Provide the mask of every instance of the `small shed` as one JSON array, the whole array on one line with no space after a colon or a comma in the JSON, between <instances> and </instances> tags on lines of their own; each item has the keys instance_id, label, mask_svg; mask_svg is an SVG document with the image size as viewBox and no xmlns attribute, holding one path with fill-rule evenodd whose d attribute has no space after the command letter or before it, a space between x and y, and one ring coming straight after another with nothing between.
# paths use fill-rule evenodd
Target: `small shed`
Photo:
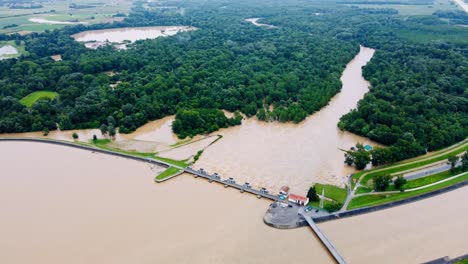
<instances>
[{"instance_id":1,"label":"small shed","mask_svg":"<svg viewBox=\"0 0 468 264\"><path fill-rule=\"evenodd\" d=\"M279 194L281 195L288 196L289 194L289 190L291 189L287 186L282 186L280 189Z\"/></svg>"}]
</instances>

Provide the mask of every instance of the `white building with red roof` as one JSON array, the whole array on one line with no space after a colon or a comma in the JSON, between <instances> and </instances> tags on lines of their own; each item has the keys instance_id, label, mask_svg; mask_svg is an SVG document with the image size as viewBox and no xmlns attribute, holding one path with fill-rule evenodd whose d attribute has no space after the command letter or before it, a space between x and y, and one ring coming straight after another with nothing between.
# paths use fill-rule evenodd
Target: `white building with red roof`
<instances>
[{"instance_id":1,"label":"white building with red roof","mask_svg":"<svg viewBox=\"0 0 468 264\"><path fill-rule=\"evenodd\" d=\"M289 201L295 203L299 205L306 205L309 201L310 200L306 197L300 196L301 195L296 195L291 193L290 195L289 193Z\"/></svg>"}]
</instances>

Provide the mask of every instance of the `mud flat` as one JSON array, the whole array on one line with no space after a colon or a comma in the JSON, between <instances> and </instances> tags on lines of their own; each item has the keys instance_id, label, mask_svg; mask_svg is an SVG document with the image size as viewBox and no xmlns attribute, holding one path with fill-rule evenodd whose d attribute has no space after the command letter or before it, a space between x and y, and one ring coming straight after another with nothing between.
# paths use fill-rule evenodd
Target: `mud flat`
<instances>
[{"instance_id":1,"label":"mud flat","mask_svg":"<svg viewBox=\"0 0 468 264\"><path fill-rule=\"evenodd\" d=\"M215 133L223 135L222 139L207 149L196 164L196 168L203 168L209 172L219 172L223 178L234 177L237 182L248 182L258 187L265 187L276 192L283 185L289 185L295 193L305 194L311 184L316 182L333 184L343 186L347 175L354 172L353 168L344 165L343 152L338 149L347 149L359 142L366 144L377 145L370 140L338 129L337 124L340 117L356 107L357 103L369 89L369 84L362 76L362 67L373 57L374 50L363 46L356 56L347 66L341 78L343 85L341 92L330 101L329 105L309 117L300 124L268 123L258 121L254 118L243 120L243 125L220 130Z\"/></svg>"},{"instance_id":2,"label":"mud flat","mask_svg":"<svg viewBox=\"0 0 468 264\"><path fill-rule=\"evenodd\" d=\"M38 143L0 142L1 171L0 176L0 232L2 236L0 243L0 263L27 263L125 263L227 263L306 263L312 259L317 263L334 263L320 243L308 229L278 230L265 225L262 220L268 201L263 200L186 175L182 175L163 184L154 184L153 177L163 169L144 163L66 147Z\"/></svg>"}]
</instances>

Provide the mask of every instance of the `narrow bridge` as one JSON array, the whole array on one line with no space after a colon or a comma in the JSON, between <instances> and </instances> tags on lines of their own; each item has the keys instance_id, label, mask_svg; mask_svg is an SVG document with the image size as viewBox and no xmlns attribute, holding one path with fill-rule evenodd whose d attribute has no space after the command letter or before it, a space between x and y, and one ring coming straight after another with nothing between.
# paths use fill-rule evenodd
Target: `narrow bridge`
<instances>
[{"instance_id":1,"label":"narrow bridge","mask_svg":"<svg viewBox=\"0 0 468 264\"><path fill-rule=\"evenodd\" d=\"M304 214L303 210L299 210L299 214L305 219L314 232L319 238L324 245L331 254L336 261L340 264L346 264L346 262L342 256L339 253L336 248L330 240L323 234L319 228L312 219L312 218Z\"/></svg>"}]
</instances>

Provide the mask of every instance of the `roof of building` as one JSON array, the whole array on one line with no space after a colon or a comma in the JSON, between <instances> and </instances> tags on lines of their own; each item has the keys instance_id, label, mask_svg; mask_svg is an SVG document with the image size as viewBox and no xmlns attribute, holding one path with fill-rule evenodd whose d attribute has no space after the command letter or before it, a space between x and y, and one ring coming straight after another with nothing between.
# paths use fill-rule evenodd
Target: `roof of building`
<instances>
[{"instance_id":1,"label":"roof of building","mask_svg":"<svg viewBox=\"0 0 468 264\"><path fill-rule=\"evenodd\" d=\"M300 201L307 201L308 199L308 198L303 196L292 194L290 194L289 197L290 199Z\"/></svg>"},{"instance_id":2,"label":"roof of building","mask_svg":"<svg viewBox=\"0 0 468 264\"><path fill-rule=\"evenodd\" d=\"M288 193L290 188L287 186L282 186L280 190L281 192Z\"/></svg>"}]
</instances>

